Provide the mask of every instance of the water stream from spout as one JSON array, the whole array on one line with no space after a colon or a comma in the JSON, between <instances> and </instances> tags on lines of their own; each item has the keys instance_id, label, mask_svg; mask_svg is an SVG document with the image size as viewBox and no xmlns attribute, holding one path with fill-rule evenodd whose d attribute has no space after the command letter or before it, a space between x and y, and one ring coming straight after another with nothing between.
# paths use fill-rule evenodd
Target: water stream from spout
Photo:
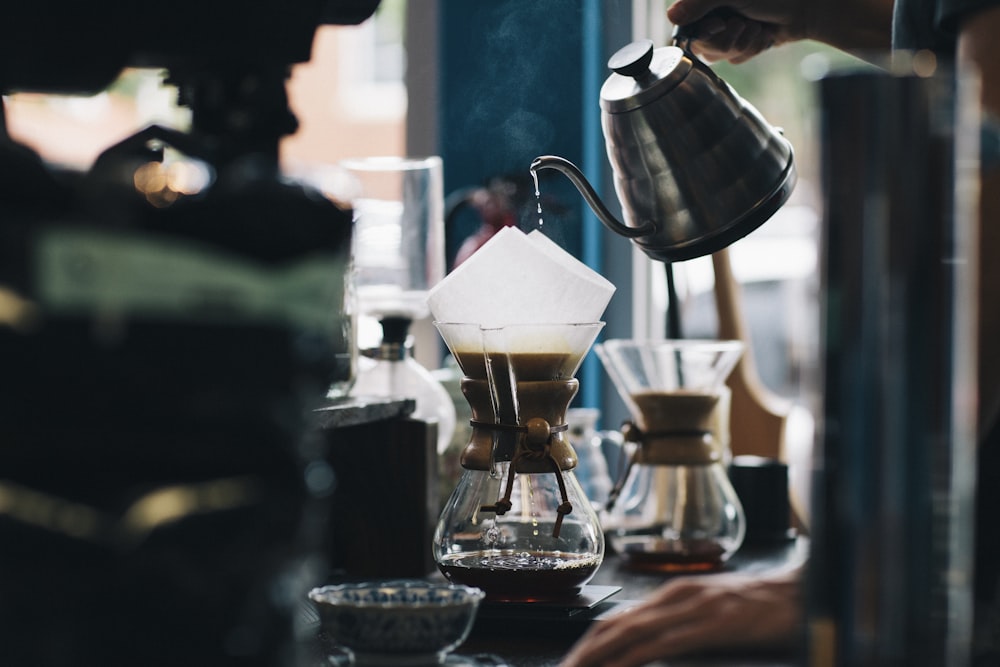
<instances>
[{"instance_id":1,"label":"water stream from spout","mask_svg":"<svg viewBox=\"0 0 1000 667\"><path fill-rule=\"evenodd\" d=\"M538 228L541 229L544 223L542 212L542 208L540 195L539 180L538 174L536 169L529 169L534 185L534 193L537 201L538 223Z\"/></svg>"}]
</instances>

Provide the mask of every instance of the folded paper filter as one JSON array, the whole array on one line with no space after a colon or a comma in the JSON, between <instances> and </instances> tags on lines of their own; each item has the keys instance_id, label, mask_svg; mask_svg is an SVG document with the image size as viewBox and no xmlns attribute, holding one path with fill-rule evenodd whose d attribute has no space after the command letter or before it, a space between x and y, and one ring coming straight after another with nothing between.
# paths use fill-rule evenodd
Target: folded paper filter
<instances>
[{"instance_id":1,"label":"folded paper filter","mask_svg":"<svg viewBox=\"0 0 1000 667\"><path fill-rule=\"evenodd\" d=\"M506 227L495 235L472 256L436 285L429 293L428 304L436 322L474 323L483 328L496 328L514 324L543 324L592 323L600 320L615 290L614 285L571 255L537 229L527 234L514 227Z\"/></svg>"},{"instance_id":2,"label":"folded paper filter","mask_svg":"<svg viewBox=\"0 0 1000 667\"><path fill-rule=\"evenodd\" d=\"M614 286L537 230L526 234L513 226L502 230L430 291L428 302L436 326L465 375L478 380L489 379L496 389L506 394L513 388L507 382L564 380L573 377L604 325L600 320L615 290Z\"/></svg>"}]
</instances>

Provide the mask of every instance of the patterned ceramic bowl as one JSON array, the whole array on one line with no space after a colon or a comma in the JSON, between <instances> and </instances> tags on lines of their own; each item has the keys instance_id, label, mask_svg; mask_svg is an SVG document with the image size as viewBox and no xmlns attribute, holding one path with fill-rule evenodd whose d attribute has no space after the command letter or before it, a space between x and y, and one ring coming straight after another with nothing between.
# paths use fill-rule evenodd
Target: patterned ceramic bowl
<instances>
[{"instance_id":1,"label":"patterned ceramic bowl","mask_svg":"<svg viewBox=\"0 0 1000 667\"><path fill-rule=\"evenodd\" d=\"M321 638L332 646L350 651L357 663L389 665L425 665L443 662L449 653L461 644L469 634L480 602L485 594L479 589L466 586L410 580L358 583L325 586L313 589L308 595L319 613Z\"/></svg>"}]
</instances>

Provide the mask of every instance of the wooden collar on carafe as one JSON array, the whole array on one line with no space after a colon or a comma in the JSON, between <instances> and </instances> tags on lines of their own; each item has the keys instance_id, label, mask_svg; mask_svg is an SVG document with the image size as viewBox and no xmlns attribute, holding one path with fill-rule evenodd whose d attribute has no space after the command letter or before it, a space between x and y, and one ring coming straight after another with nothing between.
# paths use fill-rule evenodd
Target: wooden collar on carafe
<instances>
[{"instance_id":1,"label":"wooden collar on carafe","mask_svg":"<svg viewBox=\"0 0 1000 667\"><path fill-rule=\"evenodd\" d=\"M644 431L632 421L625 421L620 430L626 442L632 442L640 445L632 453L610 492L605 508L608 512L613 509L635 464L694 466L713 465L722 459L714 445L714 435L711 430L697 427L652 431ZM650 456L650 449L659 449L659 455Z\"/></svg>"}]
</instances>

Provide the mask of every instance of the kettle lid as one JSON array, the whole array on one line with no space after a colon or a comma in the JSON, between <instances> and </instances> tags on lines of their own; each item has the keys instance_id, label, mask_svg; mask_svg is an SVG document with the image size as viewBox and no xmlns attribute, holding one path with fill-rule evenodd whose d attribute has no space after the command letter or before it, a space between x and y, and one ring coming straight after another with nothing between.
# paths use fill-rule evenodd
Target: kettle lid
<instances>
[{"instance_id":1,"label":"kettle lid","mask_svg":"<svg viewBox=\"0 0 1000 667\"><path fill-rule=\"evenodd\" d=\"M693 62L683 49L676 46L667 46L655 50L652 40L641 40L622 47L608 60L608 66L613 72L602 86L600 96L601 109L610 113L622 113L642 107L668 92L683 80L694 66Z\"/></svg>"}]
</instances>

